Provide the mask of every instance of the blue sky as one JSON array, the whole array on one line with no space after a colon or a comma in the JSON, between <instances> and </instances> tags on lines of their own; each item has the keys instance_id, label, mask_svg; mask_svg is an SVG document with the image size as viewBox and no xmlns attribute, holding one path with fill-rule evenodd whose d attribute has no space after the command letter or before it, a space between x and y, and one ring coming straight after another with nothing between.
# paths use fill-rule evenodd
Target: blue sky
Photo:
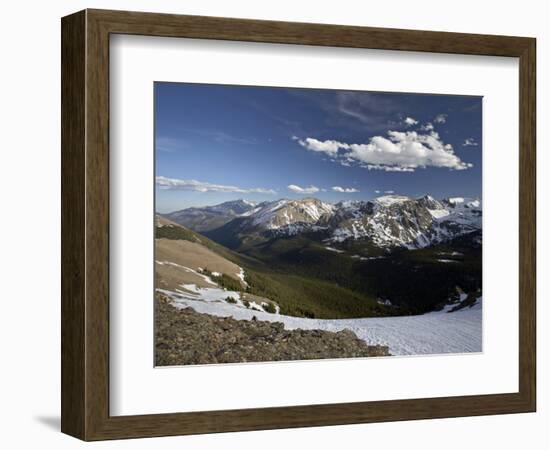
<instances>
[{"instance_id":1,"label":"blue sky","mask_svg":"<svg viewBox=\"0 0 550 450\"><path fill-rule=\"evenodd\" d=\"M368 200L388 192L416 197L426 194L439 198L450 196L481 197L482 151L482 97L466 96L235 86L156 82L155 90L156 209L162 213L194 206L210 205L241 198L254 201L314 197L331 202L343 200Z\"/></svg>"}]
</instances>

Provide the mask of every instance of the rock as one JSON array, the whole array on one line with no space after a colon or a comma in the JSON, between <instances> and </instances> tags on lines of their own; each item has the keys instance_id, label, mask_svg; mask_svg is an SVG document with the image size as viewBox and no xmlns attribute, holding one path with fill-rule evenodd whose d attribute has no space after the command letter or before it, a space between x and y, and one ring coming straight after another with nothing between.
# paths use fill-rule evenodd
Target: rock
<instances>
[{"instance_id":1,"label":"rock","mask_svg":"<svg viewBox=\"0 0 550 450\"><path fill-rule=\"evenodd\" d=\"M223 363L344 358L357 357L389 356L388 348L384 346L372 346L359 339L350 329L337 332L330 332L322 330L285 330L282 323L273 323L256 320L247 321L230 318L222 318L199 313L190 308L180 309L173 307L166 298L159 295L156 300L155 329L156 334L155 349L156 366Z\"/></svg>"}]
</instances>

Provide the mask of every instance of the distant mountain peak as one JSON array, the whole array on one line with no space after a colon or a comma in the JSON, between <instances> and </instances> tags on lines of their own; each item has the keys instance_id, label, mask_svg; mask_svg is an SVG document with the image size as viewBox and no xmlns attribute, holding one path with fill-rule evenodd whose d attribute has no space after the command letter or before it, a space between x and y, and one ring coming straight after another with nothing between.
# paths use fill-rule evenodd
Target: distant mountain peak
<instances>
[{"instance_id":1,"label":"distant mountain peak","mask_svg":"<svg viewBox=\"0 0 550 450\"><path fill-rule=\"evenodd\" d=\"M289 200L285 199L263 204L253 214L249 214L254 225L262 226L271 230L298 223L307 223L312 224L318 222L322 216L330 214L335 210L332 204L323 202L315 198L303 198L305 199Z\"/></svg>"},{"instance_id":2,"label":"distant mountain peak","mask_svg":"<svg viewBox=\"0 0 550 450\"><path fill-rule=\"evenodd\" d=\"M179 224L187 227L199 232L203 232L217 228L227 223L235 218L247 213L256 207L256 203L242 199L238 199L224 202L220 204L202 207L192 207L169 213L163 216Z\"/></svg>"}]
</instances>

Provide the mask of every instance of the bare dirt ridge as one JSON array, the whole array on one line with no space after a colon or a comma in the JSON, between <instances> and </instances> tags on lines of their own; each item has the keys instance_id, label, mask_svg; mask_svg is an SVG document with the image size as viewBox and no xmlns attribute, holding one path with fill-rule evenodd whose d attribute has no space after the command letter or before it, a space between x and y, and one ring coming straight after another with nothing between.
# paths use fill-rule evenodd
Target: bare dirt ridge
<instances>
[{"instance_id":1,"label":"bare dirt ridge","mask_svg":"<svg viewBox=\"0 0 550 450\"><path fill-rule=\"evenodd\" d=\"M190 308L178 309L171 305L167 297L157 294L155 320L156 324L155 359L156 366L275 361L305 360L339 358L390 356L387 346L378 346L368 345L348 329L337 332L331 332L319 330L285 330L283 324L278 322L240 321L229 317L225 318L198 313Z\"/></svg>"}]
</instances>

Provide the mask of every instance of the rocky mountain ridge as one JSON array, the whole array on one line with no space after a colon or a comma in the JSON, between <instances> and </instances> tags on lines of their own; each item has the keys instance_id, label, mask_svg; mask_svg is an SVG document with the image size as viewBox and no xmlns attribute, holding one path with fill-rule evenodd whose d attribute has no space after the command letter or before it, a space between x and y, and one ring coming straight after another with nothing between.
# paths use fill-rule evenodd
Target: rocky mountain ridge
<instances>
[{"instance_id":1,"label":"rocky mountain ridge","mask_svg":"<svg viewBox=\"0 0 550 450\"><path fill-rule=\"evenodd\" d=\"M198 232L202 232L217 228L225 224L234 218L245 214L255 208L256 203L241 199L222 203L217 205L200 207L191 207L161 215L164 217L186 227Z\"/></svg>"},{"instance_id":2,"label":"rocky mountain ridge","mask_svg":"<svg viewBox=\"0 0 550 450\"><path fill-rule=\"evenodd\" d=\"M248 237L282 237L314 232L322 232L326 242L336 244L352 240L365 240L380 248L422 248L476 232L476 239L481 243L482 208L480 200L457 197L438 200L428 195L418 198L413 198L400 195L385 195L369 201L343 201L335 204L327 203L315 198L307 198L296 200L283 199L256 204L240 201L227 203L238 204L239 208L226 204L203 208L192 208L167 215L172 220L199 231L212 231L212 237L226 235ZM225 215L220 226L212 228L212 215L214 211L220 218L221 210Z\"/></svg>"}]
</instances>

